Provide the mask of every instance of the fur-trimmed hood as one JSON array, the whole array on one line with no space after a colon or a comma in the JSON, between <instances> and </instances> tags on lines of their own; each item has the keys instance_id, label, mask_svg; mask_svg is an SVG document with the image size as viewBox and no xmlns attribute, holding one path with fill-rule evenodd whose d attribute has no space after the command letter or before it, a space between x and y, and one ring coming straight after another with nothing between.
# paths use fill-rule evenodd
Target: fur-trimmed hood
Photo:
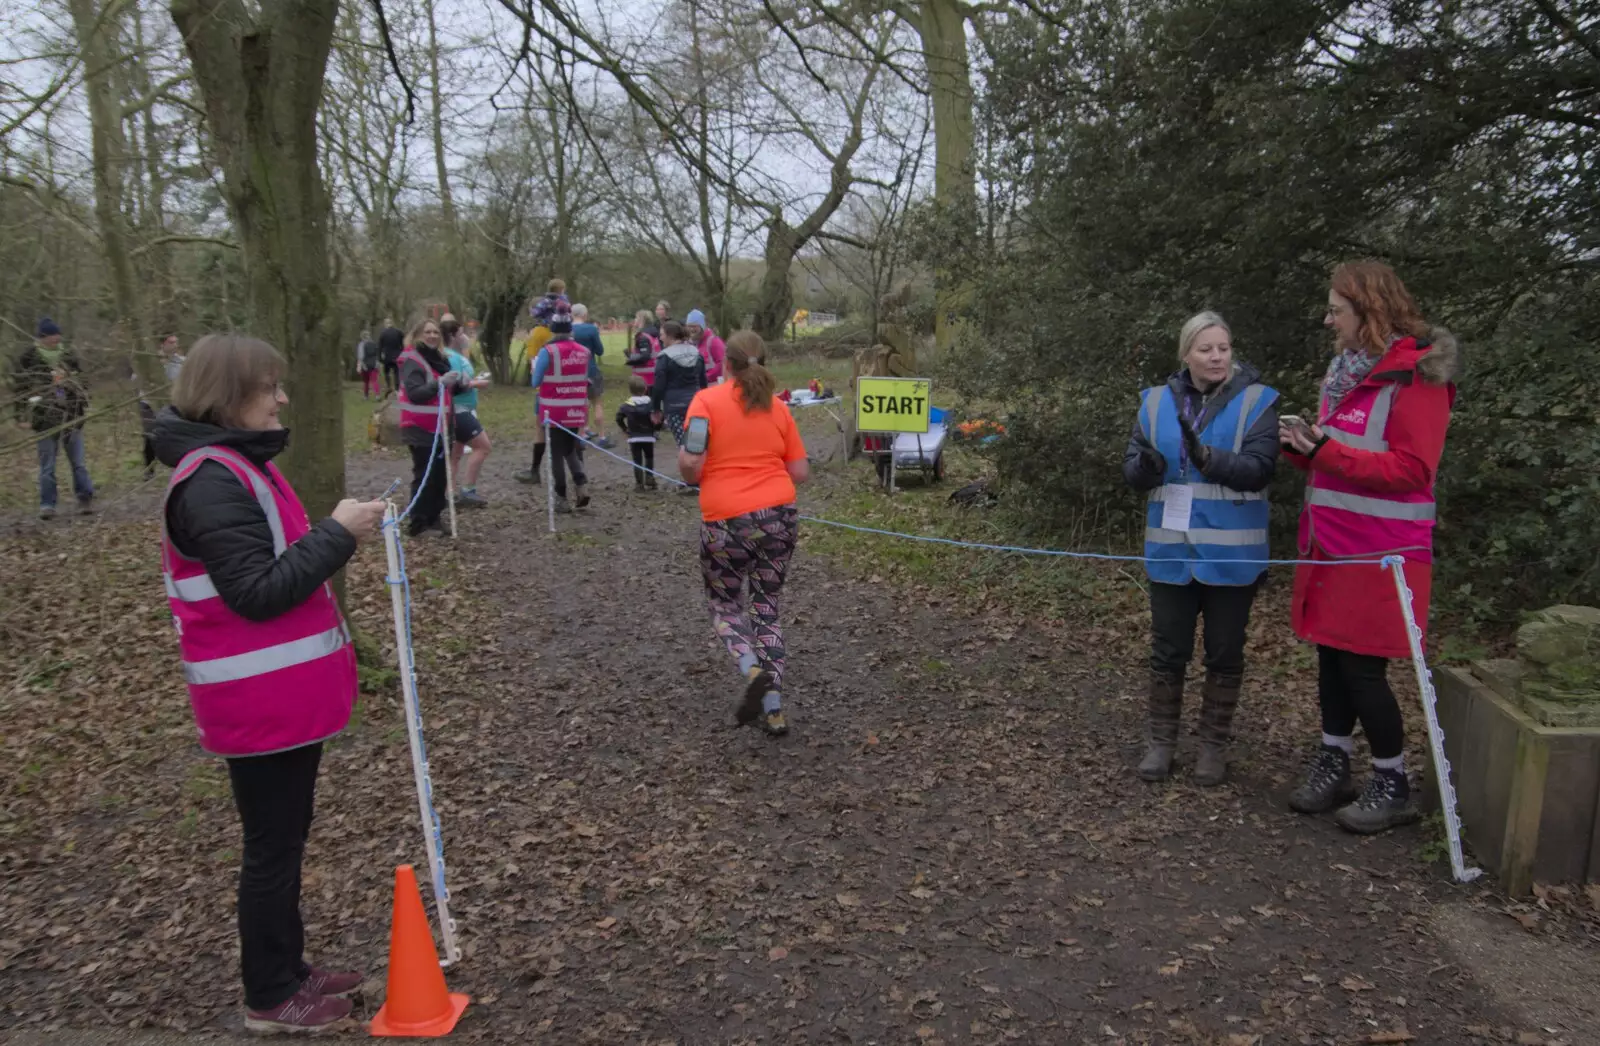
<instances>
[{"instance_id":1,"label":"fur-trimmed hood","mask_svg":"<svg viewBox=\"0 0 1600 1046\"><path fill-rule=\"evenodd\" d=\"M1417 358L1416 369L1423 380L1431 384L1441 385L1455 382L1459 378L1461 367L1459 343L1454 335L1444 327L1431 327L1428 337L1429 344Z\"/></svg>"}]
</instances>

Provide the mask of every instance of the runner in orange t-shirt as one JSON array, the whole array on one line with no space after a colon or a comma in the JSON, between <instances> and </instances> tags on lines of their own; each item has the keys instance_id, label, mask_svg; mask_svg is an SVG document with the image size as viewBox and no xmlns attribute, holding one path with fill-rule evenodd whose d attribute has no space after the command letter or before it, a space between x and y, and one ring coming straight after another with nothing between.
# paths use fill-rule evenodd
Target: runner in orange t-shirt
<instances>
[{"instance_id":1,"label":"runner in orange t-shirt","mask_svg":"<svg viewBox=\"0 0 1600 1046\"><path fill-rule=\"evenodd\" d=\"M778 735L788 732L780 700L786 652L778 613L781 590L798 535L796 485L810 478L806 452L789 408L775 397L775 379L764 366L765 345L755 332L738 331L727 340L725 362L729 381L697 393L686 415L686 432L700 419L708 431L703 454L679 449L679 468L686 482L699 484L702 515L701 562L715 630L737 662L747 686L735 716L740 726L762 717L767 733Z\"/></svg>"}]
</instances>

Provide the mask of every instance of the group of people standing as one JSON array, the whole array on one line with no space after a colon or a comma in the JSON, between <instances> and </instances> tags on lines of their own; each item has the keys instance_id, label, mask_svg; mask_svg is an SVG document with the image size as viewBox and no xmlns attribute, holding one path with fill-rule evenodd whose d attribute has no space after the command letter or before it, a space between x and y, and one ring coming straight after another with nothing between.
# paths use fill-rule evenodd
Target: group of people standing
<instances>
[{"instance_id":1,"label":"group of people standing","mask_svg":"<svg viewBox=\"0 0 1600 1046\"><path fill-rule=\"evenodd\" d=\"M1281 413L1279 392L1261 383L1260 372L1233 355L1231 330L1217 313L1203 312L1187 321L1179 335L1179 370L1165 384L1144 391L1123 463L1128 485L1149 494L1145 549L1152 616L1149 746L1137 773L1151 782L1170 776L1180 732L1183 691L1198 619L1205 622L1196 784L1214 786L1226 777L1226 750L1242 688L1247 628L1253 599L1269 559L1267 493L1280 454L1307 475L1292 601L1292 626L1299 637L1317 646L1322 735L1305 777L1288 804L1306 815L1333 811L1337 824L1356 833L1377 833L1419 817L1405 774L1402 714L1386 676L1389 659L1410 657L1410 642L1394 578L1374 560L1400 556L1419 628L1427 622L1431 581L1434 484L1455 397L1457 347L1450 333L1427 324L1395 271L1376 261L1343 264L1334 271L1324 321L1334 338L1334 353L1310 417ZM1354 732L1359 723L1370 747L1373 770L1360 790L1353 784Z\"/></svg>"},{"instance_id":2,"label":"group of people standing","mask_svg":"<svg viewBox=\"0 0 1600 1046\"><path fill-rule=\"evenodd\" d=\"M1179 333L1179 372L1143 395L1124 460L1126 482L1149 496L1146 542L1152 609L1150 746L1137 772L1150 781L1170 776L1179 737L1184 678L1201 617L1206 629L1197 782L1220 784L1243 679L1248 615L1268 558L1266 489L1281 455L1309 475L1293 601L1294 630L1318 646L1322 736L1305 781L1289 801L1301 813L1336 811L1338 822L1353 831L1376 832L1416 818L1402 763L1403 728L1385 664L1410 652L1394 584L1372 559L1401 556L1419 622L1427 621L1434 483L1454 396L1455 347L1447 333L1429 327L1394 272L1378 263L1357 263L1335 270L1325 319L1336 349L1311 417L1282 413L1280 395L1235 355L1227 322L1209 311L1193 317ZM201 745L226 760L245 839L239 887L239 926L248 1028L280 1032L322 1031L348 1018L361 973L315 967L306 960L298 894L322 745L346 726L358 687L353 649L328 581L380 529L386 502L345 500L314 525L272 459L286 445L283 357L262 341L228 334L196 342L152 431L155 452L173 471L163 506L163 574ZM786 654L779 602L798 535L797 485L810 478L806 451L788 406L778 399L761 337L742 330L708 353L702 317L673 322L664 303L635 340L624 433L669 427L678 443L678 472L699 493L701 576L714 627L739 674L733 720L783 735ZM444 495L440 429L481 380L457 368L447 354L456 329L427 319L397 355L397 395L414 469L413 533L436 526ZM573 312L555 286L537 308L548 335L533 366L541 427L548 421L559 494L570 470L579 507L588 498L578 439L590 410L595 353L574 337ZM1352 786L1353 733L1359 722L1371 748L1374 769L1363 791Z\"/></svg>"}]
</instances>

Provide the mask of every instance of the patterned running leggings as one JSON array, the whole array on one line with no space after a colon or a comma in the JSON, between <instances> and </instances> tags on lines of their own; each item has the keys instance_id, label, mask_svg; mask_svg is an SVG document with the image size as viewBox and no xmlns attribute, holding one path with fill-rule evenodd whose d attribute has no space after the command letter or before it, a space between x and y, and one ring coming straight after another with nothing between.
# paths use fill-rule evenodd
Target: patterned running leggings
<instances>
[{"instance_id":1,"label":"patterned running leggings","mask_svg":"<svg viewBox=\"0 0 1600 1046\"><path fill-rule=\"evenodd\" d=\"M798 510L794 503L720 521L701 523L701 563L715 631L742 667L753 662L771 672L781 691L786 655L779 618L781 590L798 535ZM743 597L748 584L748 605Z\"/></svg>"}]
</instances>

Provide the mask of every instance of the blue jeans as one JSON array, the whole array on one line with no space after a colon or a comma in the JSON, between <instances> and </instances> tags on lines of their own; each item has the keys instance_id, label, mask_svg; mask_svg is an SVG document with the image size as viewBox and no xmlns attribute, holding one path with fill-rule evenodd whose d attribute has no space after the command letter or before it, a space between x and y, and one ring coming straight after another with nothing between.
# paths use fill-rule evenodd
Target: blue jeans
<instances>
[{"instance_id":1,"label":"blue jeans","mask_svg":"<svg viewBox=\"0 0 1600 1046\"><path fill-rule=\"evenodd\" d=\"M85 462L84 454L83 433L81 429L74 429L38 439L40 508L55 508L57 500L56 466L58 455L58 448L64 445L72 471L74 493L80 502L89 502L93 497L94 491Z\"/></svg>"}]
</instances>

